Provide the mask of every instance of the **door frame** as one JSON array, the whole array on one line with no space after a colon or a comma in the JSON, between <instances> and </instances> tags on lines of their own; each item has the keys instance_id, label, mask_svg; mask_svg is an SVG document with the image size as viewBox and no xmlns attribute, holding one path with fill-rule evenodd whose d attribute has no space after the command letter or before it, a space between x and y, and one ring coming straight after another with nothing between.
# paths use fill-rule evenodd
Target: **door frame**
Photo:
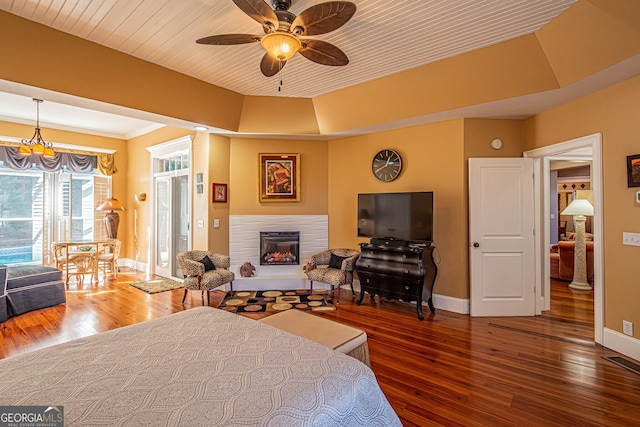
<instances>
[{"instance_id":1,"label":"door frame","mask_svg":"<svg viewBox=\"0 0 640 427\"><path fill-rule=\"evenodd\" d=\"M155 274L157 262L155 248L157 244L156 228L156 174L160 172L156 170L159 159L177 151L188 149L189 164L188 173L188 187L192 189L193 177L192 159L193 153L193 136L185 136L180 138L145 148L150 152L150 188L149 201L150 205L149 214L149 246L147 250L148 273ZM192 244L193 226L192 228L193 200L192 191L189 191L189 196L188 200L189 210L188 216L189 220L188 246L191 250ZM162 174L167 176L176 175L178 172L162 172Z\"/></svg>"},{"instance_id":2,"label":"door frame","mask_svg":"<svg viewBox=\"0 0 640 427\"><path fill-rule=\"evenodd\" d=\"M603 343L604 327L604 277L603 248L603 211L602 158L602 133L598 133L586 136L531 150L525 152L524 157L534 158L536 197L539 201L535 204L536 228L538 232L535 240L536 266L536 286L543 290L540 305L545 310L550 310L550 210L549 206L550 188L550 162L552 158L557 159L568 152L583 148L590 148L592 152L591 177L591 186L594 202L594 215L592 221L594 240L594 341L599 344Z\"/></svg>"}]
</instances>

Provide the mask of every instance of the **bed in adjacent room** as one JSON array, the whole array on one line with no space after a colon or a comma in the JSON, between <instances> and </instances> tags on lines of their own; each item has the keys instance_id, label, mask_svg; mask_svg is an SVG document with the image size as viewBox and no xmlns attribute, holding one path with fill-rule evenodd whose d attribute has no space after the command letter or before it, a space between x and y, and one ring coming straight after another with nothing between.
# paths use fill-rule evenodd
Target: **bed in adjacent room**
<instances>
[{"instance_id":1,"label":"bed in adjacent room","mask_svg":"<svg viewBox=\"0 0 640 427\"><path fill-rule=\"evenodd\" d=\"M39 405L64 406L65 426L103 425L206 426L222 425L401 426L400 422L381 390L372 371L360 361L311 341L247 318L210 307L199 307L160 318L0 360L0 405Z\"/></svg>"}]
</instances>

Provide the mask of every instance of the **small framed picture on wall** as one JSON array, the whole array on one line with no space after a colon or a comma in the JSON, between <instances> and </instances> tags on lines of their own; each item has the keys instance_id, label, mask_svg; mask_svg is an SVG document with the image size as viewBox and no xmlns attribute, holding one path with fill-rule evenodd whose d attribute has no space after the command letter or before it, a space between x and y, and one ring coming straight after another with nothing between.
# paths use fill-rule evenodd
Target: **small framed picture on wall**
<instances>
[{"instance_id":1,"label":"small framed picture on wall","mask_svg":"<svg viewBox=\"0 0 640 427\"><path fill-rule=\"evenodd\" d=\"M227 184L215 183L212 184L213 196L212 200L215 204L215 202L219 202L226 203L227 201Z\"/></svg>"},{"instance_id":2,"label":"small framed picture on wall","mask_svg":"<svg viewBox=\"0 0 640 427\"><path fill-rule=\"evenodd\" d=\"M628 187L640 187L640 154L635 155L627 156L627 167Z\"/></svg>"}]
</instances>

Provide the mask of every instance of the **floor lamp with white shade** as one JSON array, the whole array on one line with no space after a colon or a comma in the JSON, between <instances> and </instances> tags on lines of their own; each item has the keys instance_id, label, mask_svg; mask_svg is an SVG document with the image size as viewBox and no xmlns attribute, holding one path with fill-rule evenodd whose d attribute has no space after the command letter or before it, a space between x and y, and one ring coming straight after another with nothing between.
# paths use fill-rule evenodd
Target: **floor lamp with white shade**
<instances>
[{"instance_id":1,"label":"floor lamp with white shade","mask_svg":"<svg viewBox=\"0 0 640 427\"><path fill-rule=\"evenodd\" d=\"M586 216L593 216L593 206L585 199L574 199L561 213L561 215L570 215L574 217L576 225L574 257L574 272L573 281L569 284L569 288L581 290L590 290L592 289L587 280L586 244L585 241L585 228Z\"/></svg>"}]
</instances>

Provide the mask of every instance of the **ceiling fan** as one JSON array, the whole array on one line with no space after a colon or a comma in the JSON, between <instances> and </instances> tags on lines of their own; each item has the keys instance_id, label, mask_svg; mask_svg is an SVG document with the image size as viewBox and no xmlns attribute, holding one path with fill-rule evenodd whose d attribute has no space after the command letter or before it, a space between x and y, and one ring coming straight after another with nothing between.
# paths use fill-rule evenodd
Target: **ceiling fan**
<instances>
[{"instance_id":1,"label":"ceiling fan","mask_svg":"<svg viewBox=\"0 0 640 427\"><path fill-rule=\"evenodd\" d=\"M292 0L272 0L273 9L263 0L232 0L236 5L250 17L262 25L265 35L237 34L214 35L196 40L198 44L223 45L232 45L259 42L267 52L263 57L260 64L260 69L265 76L270 77L278 73L289 59L297 52L306 58L319 64L331 66L343 66L348 64L349 60L345 53L337 47L330 43L314 39L301 39L300 36L310 36L328 33L344 25L354 14L356 10L355 4L345 1L333 1L322 3L309 7L297 16L288 11Z\"/></svg>"}]
</instances>

